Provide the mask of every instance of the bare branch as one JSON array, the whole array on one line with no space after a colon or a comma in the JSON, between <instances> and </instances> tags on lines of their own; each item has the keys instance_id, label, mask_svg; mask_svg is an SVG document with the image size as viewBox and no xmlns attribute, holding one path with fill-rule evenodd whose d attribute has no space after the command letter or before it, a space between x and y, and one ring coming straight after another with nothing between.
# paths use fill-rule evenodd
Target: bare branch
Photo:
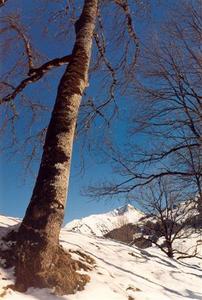
<instances>
[{"instance_id":1,"label":"bare branch","mask_svg":"<svg viewBox=\"0 0 202 300\"><path fill-rule=\"evenodd\" d=\"M126 23L129 36L130 36L134 43L136 47L135 54L133 58L132 66L134 67L137 63L137 60L140 53L140 42L134 29L133 21L132 18L128 2L127 0L115 0L115 3L120 7L121 7L125 14L126 18Z\"/></svg>"},{"instance_id":2,"label":"bare branch","mask_svg":"<svg viewBox=\"0 0 202 300\"><path fill-rule=\"evenodd\" d=\"M57 58L47 62L38 68L32 69L29 72L29 77L28 77L22 81L21 82L14 90L11 94L9 94L0 100L0 104L2 104L10 101L14 99L28 84L33 83L37 81L43 77L48 71L56 67L62 66L63 65L69 63L71 59L71 55L68 55L61 58ZM6 84L12 86L8 83L6 83Z\"/></svg>"},{"instance_id":3,"label":"bare branch","mask_svg":"<svg viewBox=\"0 0 202 300\"><path fill-rule=\"evenodd\" d=\"M19 24L18 23L15 17L9 16L8 16L3 19L3 23L6 23L10 29L14 30L18 34L19 38L23 41L26 54L27 55L29 71L30 70L34 68L33 57L32 48L29 39L26 35L25 33L25 29Z\"/></svg>"}]
</instances>

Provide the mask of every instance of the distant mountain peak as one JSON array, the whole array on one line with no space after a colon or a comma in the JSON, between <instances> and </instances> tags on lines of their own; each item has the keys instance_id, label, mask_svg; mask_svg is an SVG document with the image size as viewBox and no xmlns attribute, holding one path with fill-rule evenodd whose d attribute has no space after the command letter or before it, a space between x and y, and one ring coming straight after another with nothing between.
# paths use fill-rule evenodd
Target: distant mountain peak
<instances>
[{"instance_id":1,"label":"distant mountain peak","mask_svg":"<svg viewBox=\"0 0 202 300\"><path fill-rule=\"evenodd\" d=\"M127 212L136 210L137 212L137 210L134 206L130 204L126 204L126 205L120 207L114 210L117 211L119 215L125 214Z\"/></svg>"},{"instance_id":2,"label":"distant mountain peak","mask_svg":"<svg viewBox=\"0 0 202 300\"><path fill-rule=\"evenodd\" d=\"M103 214L99 214L91 215L87 217L80 219L74 220L67 224L63 227L67 230L78 232L85 234L100 236L103 236L112 230L120 227L121 225L131 223L137 223L145 214L142 212L138 210L133 206L131 204L127 204L125 205L120 207L109 212Z\"/></svg>"}]
</instances>

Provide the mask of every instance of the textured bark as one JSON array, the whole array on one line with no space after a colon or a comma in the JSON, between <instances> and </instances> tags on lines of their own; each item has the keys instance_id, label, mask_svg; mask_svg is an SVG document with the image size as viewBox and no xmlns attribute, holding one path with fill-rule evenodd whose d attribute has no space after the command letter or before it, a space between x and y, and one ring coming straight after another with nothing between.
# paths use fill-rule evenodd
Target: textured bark
<instances>
[{"instance_id":1,"label":"textured bark","mask_svg":"<svg viewBox=\"0 0 202 300\"><path fill-rule=\"evenodd\" d=\"M199 221L198 219L201 229L202 227L202 192L200 189L199 194L197 198L197 203L198 201L197 205L198 211L199 213L199 217L198 215Z\"/></svg>"},{"instance_id":2,"label":"textured bark","mask_svg":"<svg viewBox=\"0 0 202 300\"><path fill-rule=\"evenodd\" d=\"M173 256L173 251L172 244L170 240L167 240L165 244L166 244L167 249L167 253L168 257L173 258L174 254Z\"/></svg>"},{"instance_id":3,"label":"textured bark","mask_svg":"<svg viewBox=\"0 0 202 300\"><path fill-rule=\"evenodd\" d=\"M97 0L85 0L82 13L75 25L76 39L72 53L70 62L59 84L56 100L47 132L42 158L38 175L30 203L28 207L18 233L16 277L16 287L21 290L25 289L30 286L38 286L42 287L49 286L56 284L52 279L50 281L50 275L58 259L59 235L64 215L64 209L67 196L67 192L74 134L78 112L82 95L84 90L88 84L88 74L91 52L92 42L92 38L95 25L97 9Z\"/></svg>"}]
</instances>

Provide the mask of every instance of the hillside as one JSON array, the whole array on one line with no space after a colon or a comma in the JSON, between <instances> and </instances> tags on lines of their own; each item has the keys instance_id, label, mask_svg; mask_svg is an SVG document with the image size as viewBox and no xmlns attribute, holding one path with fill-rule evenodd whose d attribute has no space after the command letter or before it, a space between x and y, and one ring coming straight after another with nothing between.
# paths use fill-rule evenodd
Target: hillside
<instances>
[{"instance_id":1,"label":"hillside","mask_svg":"<svg viewBox=\"0 0 202 300\"><path fill-rule=\"evenodd\" d=\"M73 295L63 296L58 297L51 294L51 292L45 289L41 290L31 288L24 294L8 289L3 299L8 300L85 300L168 300L202 299L201 283L202 273L202 261L197 258L186 259L180 262L166 257L161 251L154 247L144 250L139 249L135 246L131 247L121 243L98 237L86 235L76 232L71 232L64 228L61 231L60 242L64 248L71 251L71 255L79 260L83 260L84 256L82 253L89 255L93 258L95 262L88 274L91 278L90 282L86 285L84 290ZM1 275L0 293L2 293L4 287L13 282L14 276L12 270L5 270L1 268L0 271ZM0 235L4 234L10 226L14 226L19 223L19 219L0 216ZM193 240L196 237L192 236Z\"/></svg>"},{"instance_id":2,"label":"hillside","mask_svg":"<svg viewBox=\"0 0 202 300\"><path fill-rule=\"evenodd\" d=\"M65 225L65 229L71 231L93 236L102 237L122 242L129 244L133 243L140 248L145 249L154 245L157 241L159 246L165 244L164 225L162 224L158 214L152 216L151 214L146 214L140 211L133 206L129 204L104 214L99 214L93 215L77 220L75 220ZM173 248L177 251L181 252L185 251L187 255L194 255L196 243L193 243L193 247L190 248L186 238L191 239L192 233L196 231L197 227L198 237L195 241L197 241L201 244L199 231L200 225L197 221L197 216L198 212L194 201L184 201L173 207L172 212L168 215L173 219L171 220L167 215L166 211L162 212L165 215L167 230L171 230L171 225L173 236L178 230L177 239L180 235L181 243L175 242L173 244ZM180 232L179 229L182 225L182 229Z\"/></svg>"}]
</instances>

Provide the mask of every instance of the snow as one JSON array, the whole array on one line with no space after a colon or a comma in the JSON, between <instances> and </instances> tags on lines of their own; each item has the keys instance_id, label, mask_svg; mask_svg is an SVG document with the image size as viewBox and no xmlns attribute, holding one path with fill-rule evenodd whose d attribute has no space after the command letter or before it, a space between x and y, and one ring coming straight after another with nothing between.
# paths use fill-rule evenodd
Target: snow
<instances>
[{"instance_id":1,"label":"snow","mask_svg":"<svg viewBox=\"0 0 202 300\"><path fill-rule=\"evenodd\" d=\"M78 232L85 234L94 235L101 237L112 230L116 228L120 227L125 224L138 222L140 218L141 218L146 215L142 212L138 210L131 205L130 206L129 204L122 207L116 209L110 212L103 214L97 214L93 215L80 219L73 220L73 221L65 225L65 229L68 230Z\"/></svg>"},{"instance_id":2,"label":"snow","mask_svg":"<svg viewBox=\"0 0 202 300\"><path fill-rule=\"evenodd\" d=\"M0 240L3 235L4 237L8 229L7 229L9 226L11 230L11 226L13 230L16 229L17 229L18 225L21 220L18 218L9 217L1 215L0 216Z\"/></svg>"},{"instance_id":3,"label":"snow","mask_svg":"<svg viewBox=\"0 0 202 300\"><path fill-rule=\"evenodd\" d=\"M0 218L0 227L4 227L7 228L9 226L14 226L18 224L21 220L22 219L11 217L1 215Z\"/></svg>"},{"instance_id":4,"label":"snow","mask_svg":"<svg viewBox=\"0 0 202 300\"><path fill-rule=\"evenodd\" d=\"M3 299L6 300L34 300L38 299L43 300L126 300L130 299L141 300L167 300L202 299L201 279L202 277L202 261L196 257L181 261L167 258L160 250L155 247L144 250L121 243L91 235L86 235L79 232L73 232L63 228L61 231L60 241L65 249L79 250L94 258L96 264L93 270L88 272L91 278L90 282L86 285L84 290L73 295L57 296L53 295L50 290L44 289L37 289L31 288L24 294L8 289ZM0 286L0 294L3 290L3 287L13 283L14 277L12 269L7 270L0 268L1 281ZM19 220L12 218L0 216L0 232L3 227L4 233L8 226L13 226L17 224ZM193 238L186 240L186 244L190 246L196 239L195 235ZM78 257L76 253L73 253L74 258ZM202 255L202 248L200 250Z\"/></svg>"}]
</instances>

